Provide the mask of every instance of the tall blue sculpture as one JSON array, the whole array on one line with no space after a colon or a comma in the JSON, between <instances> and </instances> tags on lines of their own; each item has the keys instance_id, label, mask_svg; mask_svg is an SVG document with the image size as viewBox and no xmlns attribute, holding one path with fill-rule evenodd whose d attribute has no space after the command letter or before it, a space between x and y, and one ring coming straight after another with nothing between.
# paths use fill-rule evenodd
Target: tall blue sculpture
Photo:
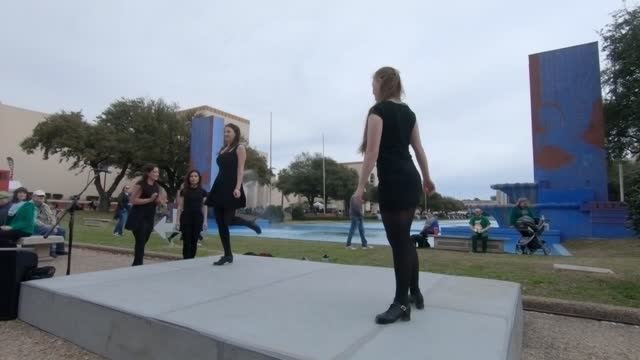
<instances>
[{"instance_id":1,"label":"tall blue sculpture","mask_svg":"<svg viewBox=\"0 0 640 360\"><path fill-rule=\"evenodd\" d=\"M223 145L224 123L224 119L216 116L200 116L192 119L191 136L190 167L200 171L202 175L202 186L208 191L211 187L218 173L218 167L216 163L217 154Z\"/></svg>"},{"instance_id":2,"label":"tall blue sculpture","mask_svg":"<svg viewBox=\"0 0 640 360\"><path fill-rule=\"evenodd\" d=\"M506 184L492 185L493 189L500 190L507 194L510 204L514 204L520 196L529 198L539 212L551 221L551 228L560 232L563 239L584 238L610 238L630 236L632 231L624 226L628 211L625 204L608 201L608 182L600 75L598 42L529 55L531 103L531 116L534 169L534 183ZM513 205L506 206L486 207L486 211L492 214L502 227L508 226L508 214Z\"/></svg>"}]
</instances>

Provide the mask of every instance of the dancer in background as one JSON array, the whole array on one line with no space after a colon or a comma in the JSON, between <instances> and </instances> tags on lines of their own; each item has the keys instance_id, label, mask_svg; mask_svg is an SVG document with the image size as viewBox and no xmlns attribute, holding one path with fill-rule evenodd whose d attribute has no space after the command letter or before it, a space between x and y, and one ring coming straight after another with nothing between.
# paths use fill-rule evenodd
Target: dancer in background
<instances>
[{"instance_id":1,"label":"dancer in background","mask_svg":"<svg viewBox=\"0 0 640 360\"><path fill-rule=\"evenodd\" d=\"M132 190L131 202L132 206L131 211L127 220L126 228L132 231L135 239L135 243L134 260L132 266L137 266L143 264L144 253L145 247L153 230L156 211L156 207L166 204L166 193L158 183L159 175L159 168L153 164L148 164L144 166L142 179L135 183Z\"/></svg>"},{"instance_id":2,"label":"dancer in background","mask_svg":"<svg viewBox=\"0 0 640 360\"><path fill-rule=\"evenodd\" d=\"M354 196L363 201L364 190L372 170L377 163L379 183L379 202L383 224L393 253L396 288L395 296L392 304L387 311L376 316L375 320L379 324L388 324L399 320L410 321L410 299L418 309L424 309L424 300L419 288L418 277L419 263L415 245L410 236L410 231L416 207L421 196L421 192L431 193L436 190L429 173L427 158L422 146L415 115L408 105L402 102L403 89L399 73L395 68L383 67L374 73L372 86L376 103L370 110L368 115L360 151L364 154L363 166L358 187ZM414 149L422 174L422 183L409 151L409 145Z\"/></svg>"},{"instance_id":3,"label":"dancer in background","mask_svg":"<svg viewBox=\"0 0 640 360\"><path fill-rule=\"evenodd\" d=\"M182 232L183 250L183 259L191 259L196 256L197 246L201 231L207 230L207 206L203 204L207 195L206 191L201 186L201 173L197 170L192 170L188 172L183 188L179 191L178 202L178 206L176 220L176 227Z\"/></svg>"},{"instance_id":4,"label":"dancer in background","mask_svg":"<svg viewBox=\"0 0 640 360\"><path fill-rule=\"evenodd\" d=\"M233 262L233 255L231 249L229 227L233 225L241 225L249 227L257 233L261 234L261 228L254 222L250 222L235 215L236 210L246 206L246 199L243 187L244 168L246 157L246 148L240 144L241 135L239 127L234 124L227 124L224 129L224 144L219 153L216 161L219 169L218 174L207 197L206 204L214 208L216 221L223 248L225 254L213 265L222 265Z\"/></svg>"}]
</instances>

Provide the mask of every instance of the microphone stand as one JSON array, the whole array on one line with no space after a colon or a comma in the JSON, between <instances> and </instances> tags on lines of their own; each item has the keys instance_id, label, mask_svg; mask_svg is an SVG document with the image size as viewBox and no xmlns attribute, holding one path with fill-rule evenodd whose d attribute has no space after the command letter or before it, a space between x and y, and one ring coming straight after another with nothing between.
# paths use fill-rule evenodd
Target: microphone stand
<instances>
[{"instance_id":1,"label":"microphone stand","mask_svg":"<svg viewBox=\"0 0 640 360\"><path fill-rule=\"evenodd\" d=\"M77 195L72 196L72 201L69 207L65 211L58 219L56 223L44 236L45 239L49 237L55 229L56 229L67 214L70 214L69 220L68 243L69 241L68 252L68 257L66 275L70 275L71 262L74 228L75 212L78 206L78 202L83 194L94 181L98 178L100 173L94 171L94 177L89 181L81 192Z\"/></svg>"}]
</instances>

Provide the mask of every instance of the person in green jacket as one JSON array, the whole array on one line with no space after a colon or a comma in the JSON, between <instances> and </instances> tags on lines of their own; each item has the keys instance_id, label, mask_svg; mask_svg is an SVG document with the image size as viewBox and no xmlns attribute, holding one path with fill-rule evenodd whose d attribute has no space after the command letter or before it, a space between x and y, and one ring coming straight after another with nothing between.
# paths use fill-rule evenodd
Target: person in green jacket
<instances>
[{"instance_id":1,"label":"person in green jacket","mask_svg":"<svg viewBox=\"0 0 640 360\"><path fill-rule=\"evenodd\" d=\"M482 252L486 253L487 249L488 237L488 233L490 226L490 222L488 218L483 215L483 211L478 208L474 209L474 213L469 222L472 233L472 252L477 253L477 243L479 239L482 244Z\"/></svg>"},{"instance_id":2,"label":"person in green jacket","mask_svg":"<svg viewBox=\"0 0 640 360\"><path fill-rule=\"evenodd\" d=\"M536 218L533 211L530 207L529 199L525 198L520 198L517 202L515 207L511 210L510 217L510 226L515 227L517 221L522 217L527 216L533 219Z\"/></svg>"},{"instance_id":3,"label":"person in green jacket","mask_svg":"<svg viewBox=\"0 0 640 360\"><path fill-rule=\"evenodd\" d=\"M37 215L37 210L34 204L28 198L28 189L21 187L14 191L13 203L8 213L8 224L0 227L0 247L16 247L16 241L22 237L27 237L33 234L35 227L35 222Z\"/></svg>"}]
</instances>

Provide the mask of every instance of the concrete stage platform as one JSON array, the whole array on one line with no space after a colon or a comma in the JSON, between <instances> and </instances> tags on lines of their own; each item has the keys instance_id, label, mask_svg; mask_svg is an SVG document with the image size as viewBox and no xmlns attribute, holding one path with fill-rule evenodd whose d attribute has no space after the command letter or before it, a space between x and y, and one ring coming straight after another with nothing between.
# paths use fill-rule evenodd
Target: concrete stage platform
<instances>
[{"instance_id":1,"label":"concrete stage platform","mask_svg":"<svg viewBox=\"0 0 640 360\"><path fill-rule=\"evenodd\" d=\"M19 318L26 322L105 357L115 359L360 359L368 360L383 359L479 360L520 359L523 333L523 318L520 285L514 283L421 273L421 287L427 304L424 311L412 311L412 321L383 326L374 324L374 315L385 310L391 302L394 290L394 275L392 269L236 255L234 264L217 267L211 265L213 258L178 261L27 282L22 287Z\"/></svg>"}]
</instances>

